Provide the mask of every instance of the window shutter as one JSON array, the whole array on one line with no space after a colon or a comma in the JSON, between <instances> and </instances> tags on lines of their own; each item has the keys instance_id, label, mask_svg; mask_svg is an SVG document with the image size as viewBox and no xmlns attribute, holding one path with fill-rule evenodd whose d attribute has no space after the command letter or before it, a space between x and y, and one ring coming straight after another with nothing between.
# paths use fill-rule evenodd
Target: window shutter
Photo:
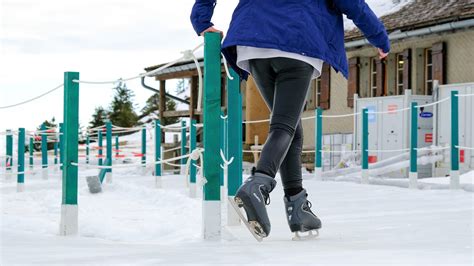
<instances>
[{"instance_id":1,"label":"window shutter","mask_svg":"<svg viewBox=\"0 0 474 266\"><path fill-rule=\"evenodd\" d=\"M377 73L376 82L376 97L384 96L385 92L385 65L384 60L377 59L376 62L376 69Z\"/></svg>"},{"instance_id":2,"label":"window shutter","mask_svg":"<svg viewBox=\"0 0 474 266\"><path fill-rule=\"evenodd\" d=\"M331 68L329 64L325 63L324 62L321 73L320 93L319 98L320 96L319 104L320 102L320 108L324 110L326 110L330 109L330 79Z\"/></svg>"},{"instance_id":3,"label":"window shutter","mask_svg":"<svg viewBox=\"0 0 474 266\"><path fill-rule=\"evenodd\" d=\"M359 59L360 58L356 57L355 58L351 58L349 61L349 70L348 89L347 102L347 106L353 108L354 106L354 94L359 94Z\"/></svg>"},{"instance_id":4,"label":"window shutter","mask_svg":"<svg viewBox=\"0 0 474 266\"><path fill-rule=\"evenodd\" d=\"M412 61L412 54L411 49L405 49L402 54L404 62L403 69L403 90L405 91L410 89L411 87L411 83Z\"/></svg>"},{"instance_id":5,"label":"window shutter","mask_svg":"<svg viewBox=\"0 0 474 266\"><path fill-rule=\"evenodd\" d=\"M440 42L433 45L432 50L433 73L433 80L438 80L440 85L441 84L445 84L447 82L446 77L446 46L444 42Z\"/></svg>"}]
</instances>

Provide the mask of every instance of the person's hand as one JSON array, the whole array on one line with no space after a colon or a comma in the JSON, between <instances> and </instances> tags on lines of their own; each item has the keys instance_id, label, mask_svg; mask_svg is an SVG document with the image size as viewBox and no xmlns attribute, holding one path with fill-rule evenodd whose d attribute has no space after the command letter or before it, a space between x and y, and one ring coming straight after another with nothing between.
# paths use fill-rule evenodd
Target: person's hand
<instances>
[{"instance_id":1,"label":"person's hand","mask_svg":"<svg viewBox=\"0 0 474 266\"><path fill-rule=\"evenodd\" d=\"M388 53L383 52L383 50L379 48L378 47L379 59L383 59L387 57L388 55Z\"/></svg>"},{"instance_id":2,"label":"person's hand","mask_svg":"<svg viewBox=\"0 0 474 266\"><path fill-rule=\"evenodd\" d=\"M223 37L223 32L217 29L212 26L210 27L202 32L202 33L199 35L204 36L205 33L208 32L217 32L221 34L221 37Z\"/></svg>"}]
</instances>

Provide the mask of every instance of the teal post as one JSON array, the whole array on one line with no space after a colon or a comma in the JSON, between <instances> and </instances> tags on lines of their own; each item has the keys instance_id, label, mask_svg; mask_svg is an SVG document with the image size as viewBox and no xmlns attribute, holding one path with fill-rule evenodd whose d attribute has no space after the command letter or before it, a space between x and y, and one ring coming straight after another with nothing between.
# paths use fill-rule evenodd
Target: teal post
<instances>
[{"instance_id":1,"label":"teal post","mask_svg":"<svg viewBox=\"0 0 474 266\"><path fill-rule=\"evenodd\" d=\"M459 159L460 161L459 154L459 104L458 91L452 91L451 94L451 157L450 186L451 189L460 189L460 177L459 169L460 171Z\"/></svg>"},{"instance_id":2,"label":"teal post","mask_svg":"<svg viewBox=\"0 0 474 266\"><path fill-rule=\"evenodd\" d=\"M23 128L19 128L18 139L18 158L17 165L18 163L17 187L17 191L20 192L24 191L24 181L25 161L25 129Z\"/></svg>"},{"instance_id":3,"label":"teal post","mask_svg":"<svg viewBox=\"0 0 474 266\"><path fill-rule=\"evenodd\" d=\"M59 144L58 146L59 142L58 144L59 140L57 139L55 139L54 144L54 165L56 166L58 163L58 148Z\"/></svg>"},{"instance_id":4,"label":"teal post","mask_svg":"<svg viewBox=\"0 0 474 266\"><path fill-rule=\"evenodd\" d=\"M203 209L203 234L205 239L220 239L221 234L220 191L219 168L220 170L219 149L219 127L221 103L221 33L205 33L204 62L204 97L203 101L204 129L204 161L203 165L204 175L207 181L204 186Z\"/></svg>"},{"instance_id":5,"label":"teal post","mask_svg":"<svg viewBox=\"0 0 474 266\"><path fill-rule=\"evenodd\" d=\"M33 169L34 165L34 139L35 138L31 137L29 139L29 161L30 169Z\"/></svg>"},{"instance_id":6,"label":"teal post","mask_svg":"<svg viewBox=\"0 0 474 266\"><path fill-rule=\"evenodd\" d=\"M323 136L322 131L323 133L322 126L322 109L318 107L315 111L315 123L316 127L315 132L315 175L317 179L322 179L322 140Z\"/></svg>"},{"instance_id":7,"label":"teal post","mask_svg":"<svg viewBox=\"0 0 474 266\"><path fill-rule=\"evenodd\" d=\"M362 168L362 183L367 184L369 181L368 169L369 169L368 155L369 155L368 151L369 145L369 135L368 114L368 109L364 107L362 115Z\"/></svg>"},{"instance_id":8,"label":"teal post","mask_svg":"<svg viewBox=\"0 0 474 266\"><path fill-rule=\"evenodd\" d=\"M186 121L181 121L181 155L186 155L186 142L187 144L186 137ZM187 160L185 159L187 158L181 158L180 162L181 166L181 174L184 174L184 168Z\"/></svg>"},{"instance_id":9,"label":"teal post","mask_svg":"<svg viewBox=\"0 0 474 266\"><path fill-rule=\"evenodd\" d=\"M99 129L98 130L98 165L102 166L103 164L103 137L102 128L101 128Z\"/></svg>"},{"instance_id":10,"label":"teal post","mask_svg":"<svg viewBox=\"0 0 474 266\"><path fill-rule=\"evenodd\" d=\"M60 123L59 126L59 130L60 134L59 139L60 137L60 165L61 163L60 169L63 170L64 156L64 127L63 123Z\"/></svg>"},{"instance_id":11,"label":"teal post","mask_svg":"<svg viewBox=\"0 0 474 266\"><path fill-rule=\"evenodd\" d=\"M119 137L120 136L116 135L115 140L115 147L116 152L115 154L117 158L119 155Z\"/></svg>"},{"instance_id":12,"label":"teal post","mask_svg":"<svg viewBox=\"0 0 474 266\"><path fill-rule=\"evenodd\" d=\"M88 134L86 137L86 164L89 164L90 148L90 137Z\"/></svg>"},{"instance_id":13,"label":"teal post","mask_svg":"<svg viewBox=\"0 0 474 266\"><path fill-rule=\"evenodd\" d=\"M106 165L108 166L112 166L112 150L113 146L112 141L112 123L109 121L110 122L106 122ZM111 169L107 169L107 173L112 173L112 169L110 168ZM106 181L110 182L110 178Z\"/></svg>"},{"instance_id":14,"label":"teal post","mask_svg":"<svg viewBox=\"0 0 474 266\"><path fill-rule=\"evenodd\" d=\"M146 167L146 128L144 128L143 127L141 136L142 146L141 151L142 155L141 160L143 168L144 167Z\"/></svg>"},{"instance_id":15,"label":"teal post","mask_svg":"<svg viewBox=\"0 0 474 266\"><path fill-rule=\"evenodd\" d=\"M218 164L224 166L224 162L223 162L220 154L220 150L225 151L225 119L221 118L224 117L224 112L221 110L220 114L219 125L220 134L219 139L220 148L218 156L221 158L220 162L222 163ZM224 184L224 170L221 166L220 168L219 174L220 182L220 186L223 186Z\"/></svg>"},{"instance_id":16,"label":"teal post","mask_svg":"<svg viewBox=\"0 0 474 266\"><path fill-rule=\"evenodd\" d=\"M233 162L228 166L227 189L227 194L229 198L233 198L235 196L238 189L242 183L242 155L243 151L242 142L243 141L242 134L242 97L240 89L240 78L234 70L230 68L230 74L233 79L227 78L227 121L228 125L227 136L227 151L228 149L227 159L234 158ZM227 208L228 224L230 226L235 226L240 224L240 219L235 212L232 212L232 207L228 204Z\"/></svg>"},{"instance_id":17,"label":"teal post","mask_svg":"<svg viewBox=\"0 0 474 266\"><path fill-rule=\"evenodd\" d=\"M6 162L6 169L7 171L11 171L13 166L13 134L11 130L7 130L6 133L6 157L7 155Z\"/></svg>"},{"instance_id":18,"label":"teal post","mask_svg":"<svg viewBox=\"0 0 474 266\"><path fill-rule=\"evenodd\" d=\"M48 136L45 131L47 129L45 124L43 123L41 126L41 139L42 157L42 168L48 168L48 149L47 136Z\"/></svg>"},{"instance_id":19,"label":"teal post","mask_svg":"<svg viewBox=\"0 0 474 266\"><path fill-rule=\"evenodd\" d=\"M79 73L75 72L65 72L64 77L64 157L62 177L62 203L61 212L60 235L76 235L78 231L78 210L77 206L78 186L78 167L71 164L74 163L78 163L78 142L79 120L79 83L73 82L73 80L79 80Z\"/></svg>"},{"instance_id":20,"label":"teal post","mask_svg":"<svg viewBox=\"0 0 474 266\"><path fill-rule=\"evenodd\" d=\"M197 133L196 126L196 120L192 119L194 120L191 120L190 131L190 152L193 152L196 148L196 131ZM191 186L195 186L196 182L196 169L195 162L193 159L190 164L190 180ZM195 187L192 187L191 192L191 197L195 197ZM190 159L192 158L187 158Z\"/></svg>"},{"instance_id":21,"label":"teal post","mask_svg":"<svg viewBox=\"0 0 474 266\"><path fill-rule=\"evenodd\" d=\"M162 173L161 172L161 163L157 165L157 162L161 161L161 138L162 140L161 129L160 120L155 120L155 163L154 167L155 177L155 184L157 188L158 188L162 187L161 178Z\"/></svg>"},{"instance_id":22,"label":"teal post","mask_svg":"<svg viewBox=\"0 0 474 266\"><path fill-rule=\"evenodd\" d=\"M417 102L411 102L411 123L410 132L411 130L410 139L410 160L409 183L409 188L413 189L417 188L417 178L418 180L417 164L418 152L417 154L418 146L418 107Z\"/></svg>"}]
</instances>

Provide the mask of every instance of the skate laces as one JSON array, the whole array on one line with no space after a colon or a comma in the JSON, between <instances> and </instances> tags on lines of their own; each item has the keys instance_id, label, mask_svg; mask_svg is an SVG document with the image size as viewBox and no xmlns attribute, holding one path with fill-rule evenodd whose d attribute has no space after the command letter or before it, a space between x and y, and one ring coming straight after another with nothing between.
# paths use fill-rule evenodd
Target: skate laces
<instances>
[{"instance_id":1,"label":"skate laces","mask_svg":"<svg viewBox=\"0 0 474 266\"><path fill-rule=\"evenodd\" d=\"M260 189L262 194L264 197L265 204L268 205L270 204L270 199L269 192L263 189Z\"/></svg>"}]
</instances>

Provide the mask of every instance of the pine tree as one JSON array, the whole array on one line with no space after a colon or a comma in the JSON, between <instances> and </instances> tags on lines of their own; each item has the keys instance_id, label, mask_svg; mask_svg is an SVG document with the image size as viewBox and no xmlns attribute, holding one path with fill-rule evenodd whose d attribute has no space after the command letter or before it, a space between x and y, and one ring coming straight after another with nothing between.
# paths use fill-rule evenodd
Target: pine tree
<instances>
[{"instance_id":1,"label":"pine tree","mask_svg":"<svg viewBox=\"0 0 474 266\"><path fill-rule=\"evenodd\" d=\"M151 116L151 114L154 114L154 118L158 118L159 116L159 94L155 94L153 95L147 99L145 107L141 110L142 113L139 118L142 119L142 118L147 116ZM175 111L176 109L176 102L170 98L166 97L166 110L171 111ZM167 117L169 118L164 118L164 121L159 121L163 125L167 125L176 123L180 120L179 119L175 117ZM151 118L144 122L147 123L151 122L152 118Z\"/></svg>"},{"instance_id":2,"label":"pine tree","mask_svg":"<svg viewBox=\"0 0 474 266\"><path fill-rule=\"evenodd\" d=\"M111 104L110 109L109 118L112 124L123 127L132 127L136 125L138 121L138 117L134 110L133 99L134 95L132 91L128 89L124 82L119 82L115 89L115 93L114 98Z\"/></svg>"},{"instance_id":3,"label":"pine tree","mask_svg":"<svg viewBox=\"0 0 474 266\"><path fill-rule=\"evenodd\" d=\"M93 128L105 125L105 123L108 117L108 112L102 107L96 107L93 116L92 114L92 119L89 123L89 128Z\"/></svg>"}]
</instances>

